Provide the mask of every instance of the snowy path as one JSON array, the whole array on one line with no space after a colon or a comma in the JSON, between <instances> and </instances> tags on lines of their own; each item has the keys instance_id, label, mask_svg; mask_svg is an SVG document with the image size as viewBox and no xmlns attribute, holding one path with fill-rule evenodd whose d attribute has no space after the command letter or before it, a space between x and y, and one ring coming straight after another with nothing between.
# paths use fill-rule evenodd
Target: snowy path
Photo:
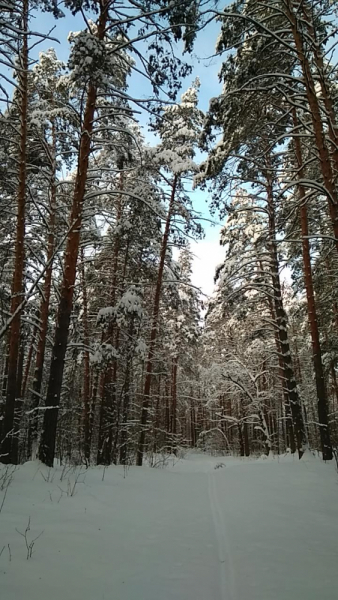
<instances>
[{"instance_id":1,"label":"snowy path","mask_svg":"<svg viewBox=\"0 0 338 600\"><path fill-rule=\"evenodd\" d=\"M224 516L218 495L216 478L214 473L211 472L208 476L209 482L209 493L210 503L217 542L218 550L219 571L220 583L220 596L221 600L236 600L235 581L235 574L232 559L229 538L225 523Z\"/></svg>"},{"instance_id":2,"label":"snowy path","mask_svg":"<svg viewBox=\"0 0 338 600\"><path fill-rule=\"evenodd\" d=\"M47 470L34 463L27 464L15 473L0 518L0 572L0 598L6 600L151 600L321 600L337 600L338 593L338 477L332 465L326 465L311 457L307 461L277 460L254 461L229 458L217 459L195 454L167 469L131 468L125 479L121 468L108 469L102 482L102 469L88 470L84 482L77 485L74 497L67 496L67 480L60 481L60 469L56 470L53 481L44 481L40 469L46 474ZM31 539L43 531L35 546L32 559L26 560L25 541L15 530L23 531L31 516ZM227 466L215 469L220 460Z\"/></svg>"}]
</instances>

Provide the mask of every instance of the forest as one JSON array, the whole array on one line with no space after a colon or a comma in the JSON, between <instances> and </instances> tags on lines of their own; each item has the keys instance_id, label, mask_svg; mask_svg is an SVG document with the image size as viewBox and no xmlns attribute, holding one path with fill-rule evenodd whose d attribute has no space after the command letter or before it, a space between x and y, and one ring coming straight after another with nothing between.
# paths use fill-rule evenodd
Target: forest
<instances>
[{"instance_id":1,"label":"forest","mask_svg":"<svg viewBox=\"0 0 338 600\"><path fill-rule=\"evenodd\" d=\"M327 462L338 456L338 246L337 3L330 0L237 0L231 4L208 0L65 0L0 0L0 461L14 466L36 458L46 465L137 465L156 462L159 456L179 456L189 449L243 457L293 454L300 459L309 448ZM193 242L203 240L206 219L221 221L219 238L225 256L215 273L215 292L208 298L192 283ZM199 49L201 37L213 35L216 23L220 33L212 42L219 65L220 95L208 98L208 110L200 109L200 95L209 93L192 74L191 58ZM82 20L82 29L59 41L39 23L45 13L57 23L72 13ZM208 196L208 216L195 208L195 198L201 191ZM69 45L67 63L58 58L58 44ZM38 46L47 40L49 49L41 51Z\"/></svg>"}]
</instances>

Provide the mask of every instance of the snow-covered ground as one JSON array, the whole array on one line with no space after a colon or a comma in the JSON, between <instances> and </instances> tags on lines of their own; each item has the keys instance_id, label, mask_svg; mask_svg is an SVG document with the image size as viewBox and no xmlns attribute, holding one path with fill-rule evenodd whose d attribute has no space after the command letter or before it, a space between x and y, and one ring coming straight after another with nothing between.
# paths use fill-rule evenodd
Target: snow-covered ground
<instances>
[{"instance_id":1,"label":"snow-covered ground","mask_svg":"<svg viewBox=\"0 0 338 600\"><path fill-rule=\"evenodd\" d=\"M300 461L291 459L244 460L232 458L213 458L198 454L190 454L183 460L164 469L132 468L125 474L123 468L111 467L104 472L101 468L90 469L82 474L62 473L62 467L49 471L37 463L28 463L15 471L0 516L0 596L4 600L334 600L338 598L338 477L333 465L326 465L310 455ZM23 535L30 517L30 529L27 533L27 543L40 534L34 545L32 557L27 560L26 542ZM226 465L215 469L221 462ZM72 488L77 475L78 483Z\"/></svg>"}]
</instances>

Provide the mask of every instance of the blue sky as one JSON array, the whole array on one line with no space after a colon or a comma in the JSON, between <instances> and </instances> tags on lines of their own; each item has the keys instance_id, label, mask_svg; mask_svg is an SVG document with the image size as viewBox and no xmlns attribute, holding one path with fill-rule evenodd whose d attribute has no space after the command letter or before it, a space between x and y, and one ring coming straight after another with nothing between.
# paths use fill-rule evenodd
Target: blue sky
<instances>
[{"instance_id":1,"label":"blue sky","mask_svg":"<svg viewBox=\"0 0 338 600\"><path fill-rule=\"evenodd\" d=\"M192 55L184 57L193 67L193 74L183 82L182 90L186 89L194 78L198 76L201 82L200 95L200 108L205 111L208 107L210 98L219 94L221 89L218 79L218 73L221 62L220 58L207 58L214 54L216 41L219 33L220 24L213 22L198 35ZM205 230L205 240L192 244L192 249L196 257L193 266L193 283L201 288L204 293L211 294L213 287L213 279L215 268L222 260L224 256L224 250L219 245L219 234L220 226L214 227L203 221L203 226ZM73 16L69 11L65 11L65 17L55 21L52 15L39 11L35 16L31 26L33 30L46 33L54 27L51 36L58 39L59 43L45 40L35 48L36 57L40 51L55 47L58 58L66 62L69 54L69 45L67 40L69 32L84 29L85 25L82 16ZM130 78L130 93L143 98L149 97L149 90L144 79L139 75L135 73ZM207 201L207 194L196 189L193 193L192 198L195 210L202 213L203 217L210 218ZM147 130L147 117L145 113L140 119L145 138L152 142L152 136ZM180 44L176 44L177 55L181 55Z\"/></svg>"}]
</instances>

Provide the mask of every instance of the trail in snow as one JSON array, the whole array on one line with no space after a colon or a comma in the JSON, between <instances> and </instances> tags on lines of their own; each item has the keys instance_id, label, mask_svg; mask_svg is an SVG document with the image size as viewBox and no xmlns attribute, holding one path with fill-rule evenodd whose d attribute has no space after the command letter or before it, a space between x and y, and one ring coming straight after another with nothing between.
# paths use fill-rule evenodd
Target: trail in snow
<instances>
[{"instance_id":1,"label":"trail in snow","mask_svg":"<svg viewBox=\"0 0 338 600\"><path fill-rule=\"evenodd\" d=\"M237 600L236 590L235 573L232 560L230 543L218 495L215 476L213 472L210 472L208 476L208 488L213 521L218 549L219 569L221 600ZM223 501L226 502L226 497Z\"/></svg>"},{"instance_id":2,"label":"trail in snow","mask_svg":"<svg viewBox=\"0 0 338 600\"><path fill-rule=\"evenodd\" d=\"M89 469L79 479L74 496L67 496L67 477L62 479L62 469L58 468L51 472L38 463L28 463L16 471L0 516L0 569L1 600L165 600L332 600L337 600L338 580L338 477L334 467L310 456L301 460L245 460L228 457L220 459L197 454L192 454L167 469L131 468L125 478L123 468L113 467L104 471L100 468ZM26 561L25 541L16 531L24 531L30 517L31 523L30 539L42 534L36 542L32 559ZM215 469L220 460L226 464L225 468Z\"/></svg>"}]
</instances>

